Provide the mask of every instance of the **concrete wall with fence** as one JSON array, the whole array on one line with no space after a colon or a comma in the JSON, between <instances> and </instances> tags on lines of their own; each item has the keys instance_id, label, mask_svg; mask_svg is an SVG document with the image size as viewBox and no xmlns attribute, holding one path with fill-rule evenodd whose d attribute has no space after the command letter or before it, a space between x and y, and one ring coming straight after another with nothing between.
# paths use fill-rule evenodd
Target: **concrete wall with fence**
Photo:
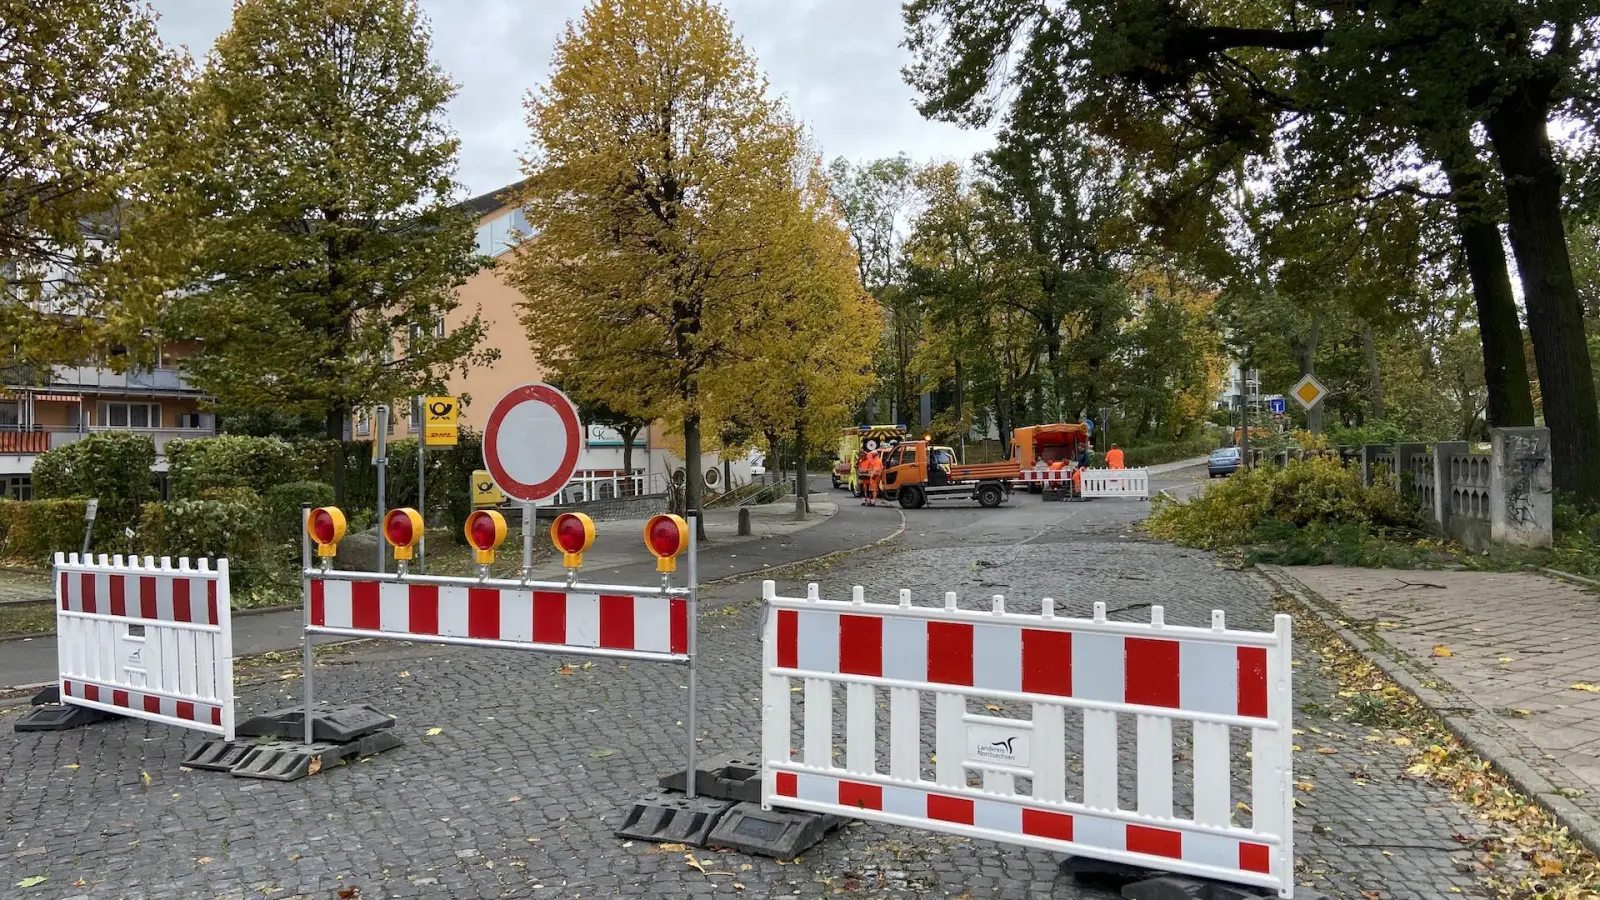
<instances>
[{"instance_id":1,"label":"concrete wall with fence","mask_svg":"<svg viewBox=\"0 0 1600 900\"><path fill-rule=\"evenodd\" d=\"M1426 521L1440 534L1474 549L1483 549L1493 544L1528 547L1549 547L1553 539L1553 493L1550 468L1550 436L1546 427L1492 428L1488 453L1466 442L1370 444L1363 447L1310 451L1251 452L1251 465L1286 465L1290 460L1334 455L1349 465L1359 463L1365 485L1383 477L1416 498Z\"/></svg>"}]
</instances>

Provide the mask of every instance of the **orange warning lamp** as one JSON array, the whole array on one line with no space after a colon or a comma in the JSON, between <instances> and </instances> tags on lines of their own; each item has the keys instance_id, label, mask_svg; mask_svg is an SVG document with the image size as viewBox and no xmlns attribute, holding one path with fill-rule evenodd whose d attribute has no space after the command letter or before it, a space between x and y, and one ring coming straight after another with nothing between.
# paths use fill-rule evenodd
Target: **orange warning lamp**
<instances>
[{"instance_id":1,"label":"orange warning lamp","mask_svg":"<svg viewBox=\"0 0 1600 900\"><path fill-rule=\"evenodd\" d=\"M476 510L467 518L464 529L467 540L476 552L476 562L481 565L489 565L493 563L496 549L502 544L506 537L507 527L504 517L498 512L490 510Z\"/></svg>"},{"instance_id":2,"label":"orange warning lamp","mask_svg":"<svg viewBox=\"0 0 1600 900\"><path fill-rule=\"evenodd\" d=\"M383 525L385 539L394 547L394 558L399 561L410 561L413 556L413 549L421 540L423 533L423 521L421 516L416 510L409 508L396 508L386 514Z\"/></svg>"},{"instance_id":3,"label":"orange warning lamp","mask_svg":"<svg viewBox=\"0 0 1600 900\"><path fill-rule=\"evenodd\" d=\"M563 563L566 568L574 569L582 566L582 555L593 543L595 536L594 524L591 518L581 513L564 513L556 518L552 524L550 534L554 546L563 553Z\"/></svg>"},{"instance_id":4,"label":"orange warning lamp","mask_svg":"<svg viewBox=\"0 0 1600 900\"><path fill-rule=\"evenodd\" d=\"M688 538L688 526L684 519L678 516L669 514L660 514L651 518L646 524L644 531L644 538L647 548L657 559L657 571L661 573L671 573L676 571L676 558L687 548Z\"/></svg>"},{"instance_id":5,"label":"orange warning lamp","mask_svg":"<svg viewBox=\"0 0 1600 900\"><path fill-rule=\"evenodd\" d=\"M347 526L346 519L342 511L335 507L321 507L311 511L306 522L307 532L312 541L317 544L317 555L322 558L331 558L336 555L337 545L345 535Z\"/></svg>"}]
</instances>

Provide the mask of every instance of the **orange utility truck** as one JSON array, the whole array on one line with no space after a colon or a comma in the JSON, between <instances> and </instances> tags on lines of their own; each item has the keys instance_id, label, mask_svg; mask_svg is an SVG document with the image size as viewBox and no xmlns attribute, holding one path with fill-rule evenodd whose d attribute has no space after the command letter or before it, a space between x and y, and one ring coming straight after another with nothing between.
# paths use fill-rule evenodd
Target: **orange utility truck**
<instances>
[{"instance_id":1,"label":"orange utility truck","mask_svg":"<svg viewBox=\"0 0 1600 900\"><path fill-rule=\"evenodd\" d=\"M1015 460L988 463L966 464L952 463L941 465L936 451L944 448L935 448L925 441L904 441L884 453L884 464L880 497L896 500L905 510L924 507L931 498L942 497L976 500L983 508L999 507L1009 492L1010 482L1018 478L1019 470Z\"/></svg>"},{"instance_id":2,"label":"orange utility truck","mask_svg":"<svg viewBox=\"0 0 1600 900\"><path fill-rule=\"evenodd\" d=\"M1017 428L1013 432L1011 446L1011 459L1016 462L1019 472L1039 468L1063 468L1089 446L1090 436L1087 426L1080 423L1058 423ZM1030 493L1040 493L1044 487L1037 482L1026 485Z\"/></svg>"}]
</instances>

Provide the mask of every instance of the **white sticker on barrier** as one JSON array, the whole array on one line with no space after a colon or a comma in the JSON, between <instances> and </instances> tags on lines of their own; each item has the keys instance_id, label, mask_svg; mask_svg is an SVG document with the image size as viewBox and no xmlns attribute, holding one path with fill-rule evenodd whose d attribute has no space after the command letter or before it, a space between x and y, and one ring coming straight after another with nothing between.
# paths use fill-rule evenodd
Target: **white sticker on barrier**
<instances>
[{"instance_id":1,"label":"white sticker on barrier","mask_svg":"<svg viewBox=\"0 0 1600 900\"><path fill-rule=\"evenodd\" d=\"M234 738L234 709L230 598L227 559L219 560L214 570L204 558L195 567L184 557L175 568L169 558L78 557L56 554L53 575L56 596L58 664L62 702Z\"/></svg>"},{"instance_id":2,"label":"white sticker on barrier","mask_svg":"<svg viewBox=\"0 0 1600 900\"><path fill-rule=\"evenodd\" d=\"M1286 899L1293 895L1291 622L1277 615L1273 632L1229 631L1219 610L1207 628L1166 625L1159 606L1148 623L1108 622L1101 602L1090 619L1057 617L1047 598L1041 616L1008 613L1000 596L987 611L959 610L951 593L942 607L914 607L906 590L897 605L864 603L859 587L852 602L828 601L779 597L771 581L764 583L763 804L834 814L1275 889ZM1118 725L1132 720L1136 802L1125 808L1117 794L1125 739ZM1231 795L1235 765L1248 768L1248 824L1240 824ZM1191 734L1191 766L1173 767L1185 755L1174 741L1174 721ZM834 686L844 686L843 740L836 733ZM1193 796L1190 816L1175 811L1179 778ZM924 744L925 698L932 695L932 746ZM877 720L886 698L888 734L880 746ZM1250 749L1248 762L1235 759L1232 746ZM1031 787L1019 794L1017 778L1030 779Z\"/></svg>"}]
</instances>

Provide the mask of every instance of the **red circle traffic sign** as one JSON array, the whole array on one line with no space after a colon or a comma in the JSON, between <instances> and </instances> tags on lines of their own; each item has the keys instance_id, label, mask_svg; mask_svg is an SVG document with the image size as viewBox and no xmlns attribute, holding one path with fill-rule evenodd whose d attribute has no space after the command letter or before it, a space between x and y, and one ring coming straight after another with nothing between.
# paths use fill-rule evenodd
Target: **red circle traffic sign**
<instances>
[{"instance_id":1,"label":"red circle traffic sign","mask_svg":"<svg viewBox=\"0 0 1600 900\"><path fill-rule=\"evenodd\" d=\"M540 383L520 386L508 392L497 401L486 423L483 445L484 464L494 481L505 494L519 501L531 503L554 495L567 484L576 468L580 445L581 429L575 405L563 392L547 384Z\"/></svg>"}]
</instances>

